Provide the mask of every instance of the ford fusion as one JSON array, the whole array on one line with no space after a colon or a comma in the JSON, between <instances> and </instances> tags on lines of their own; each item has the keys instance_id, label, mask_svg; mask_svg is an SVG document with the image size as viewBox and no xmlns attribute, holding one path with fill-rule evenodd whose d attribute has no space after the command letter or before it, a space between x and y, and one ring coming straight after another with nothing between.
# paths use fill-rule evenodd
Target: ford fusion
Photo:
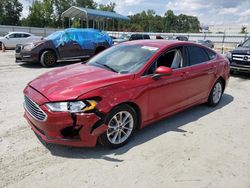
<instances>
[{"instance_id":1,"label":"ford fusion","mask_svg":"<svg viewBox=\"0 0 250 188\"><path fill-rule=\"evenodd\" d=\"M24 90L24 99L25 117L34 132L46 142L73 146L92 147L96 145L98 141L105 146L115 148L122 146L128 142L135 131L163 118L198 104L205 103L215 107L220 101L229 78L229 64L228 60L205 46L188 42L156 40L142 40L126 42L107 49L91 59L85 64L76 64L56 69L40 76L28 84Z\"/></svg>"}]
</instances>

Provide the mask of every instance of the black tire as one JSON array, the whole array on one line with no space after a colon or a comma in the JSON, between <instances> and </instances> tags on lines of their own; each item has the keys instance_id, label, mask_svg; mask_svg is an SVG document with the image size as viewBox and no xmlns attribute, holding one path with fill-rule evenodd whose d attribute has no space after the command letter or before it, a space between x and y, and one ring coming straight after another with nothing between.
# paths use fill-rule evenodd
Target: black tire
<instances>
[{"instance_id":1,"label":"black tire","mask_svg":"<svg viewBox=\"0 0 250 188\"><path fill-rule=\"evenodd\" d=\"M224 88L224 86L221 80L219 80L221 79L217 80L212 89L210 92L208 100L208 105L214 107L218 105L220 101L223 94Z\"/></svg>"},{"instance_id":2,"label":"black tire","mask_svg":"<svg viewBox=\"0 0 250 188\"><path fill-rule=\"evenodd\" d=\"M109 112L105 119L105 124L109 126L109 127L106 132L102 134L99 138L99 142L104 146L113 149L118 148L125 145L127 143L128 143L136 128L138 123L138 119L136 111L130 106L125 104L124 104L114 108L111 112ZM122 118L121 117L119 121L123 120L126 122L129 117L129 123L123 123L123 124L119 126L118 124L114 125L114 119L118 120L118 118L122 113ZM130 114L127 118L123 119L122 119L125 115L127 115ZM117 139L117 143L114 143ZM113 140L114 138L114 142L110 141ZM118 121L115 122L118 123ZM117 138L117 136L118 137L118 141Z\"/></svg>"},{"instance_id":3,"label":"black tire","mask_svg":"<svg viewBox=\"0 0 250 188\"><path fill-rule=\"evenodd\" d=\"M42 53L40 60L41 65L45 67L52 67L56 65L57 63L57 59L56 54L52 51L46 51Z\"/></svg>"}]
</instances>

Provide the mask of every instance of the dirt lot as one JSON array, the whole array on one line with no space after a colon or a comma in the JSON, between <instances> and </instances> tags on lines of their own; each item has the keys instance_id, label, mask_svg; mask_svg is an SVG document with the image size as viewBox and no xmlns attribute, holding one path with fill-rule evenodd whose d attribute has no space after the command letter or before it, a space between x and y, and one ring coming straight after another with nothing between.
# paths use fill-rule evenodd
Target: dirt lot
<instances>
[{"instance_id":1,"label":"dirt lot","mask_svg":"<svg viewBox=\"0 0 250 188\"><path fill-rule=\"evenodd\" d=\"M22 90L29 81L48 70L37 65L15 65L14 60L14 53L10 51L4 53L0 52L0 187L103 187L203 187L250 188L250 182L250 75L239 75L231 77L229 85L219 106L214 109L203 105L192 108L146 128L137 133L125 147L115 150L104 149L100 146L93 148L75 148L51 145L46 145L39 140L28 126L23 117L23 99Z\"/></svg>"}]
</instances>

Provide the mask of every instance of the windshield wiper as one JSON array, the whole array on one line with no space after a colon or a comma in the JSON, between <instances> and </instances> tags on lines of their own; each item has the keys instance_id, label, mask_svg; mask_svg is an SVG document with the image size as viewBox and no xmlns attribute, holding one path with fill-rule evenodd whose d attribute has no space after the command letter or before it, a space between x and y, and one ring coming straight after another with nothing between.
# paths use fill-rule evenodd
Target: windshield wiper
<instances>
[{"instance_id":1,"label":"windshield wiper","mask_svg":"<svg viewBox=\"0 0 250 188\"><path fill-rule=\"evenodd\" d=\"M96 64L106 68L112 71L113 72L119 73L116 71L116 70L106 64L104 64L97 62L93 62Z\"/></svg>"},{"instance_id":2,"label":"windshield wiper","mask_svg":"<svg viewBox=\"0 0 250 188\"><path fill-rule=\"evenodd\" d=\"M117 73L117 71L111 67L106 64L104 64L102 65L112 71Z\"/></svg>"}]
</instances>

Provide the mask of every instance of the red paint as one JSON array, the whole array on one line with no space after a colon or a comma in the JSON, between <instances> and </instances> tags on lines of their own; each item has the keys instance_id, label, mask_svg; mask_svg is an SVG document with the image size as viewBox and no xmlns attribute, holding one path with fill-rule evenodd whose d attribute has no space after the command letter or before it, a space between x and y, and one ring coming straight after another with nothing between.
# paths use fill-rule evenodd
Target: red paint
<instances>
[{"instance_id":1,"label":"red paint","mask_svg":"<svg viewBox=\"0 0 250 188\"><path fill-rule=\"evenodd\" d=\"M53 71L46 73L32 81L24 90L24 94L30 98L40 106L49 117L45 122L40 122L31 117L25 110L25 116L34 131L41 136L41 138L47 142L75 146L95 146L99 135L106 131L107 127L104 123L99 125L97 128L93 127L100 117L94 113L86 113L76 114L77 119L76 124L77 127L82 127L79 133L81 140L65 140L61 133L62 129L73 125L73 120L70 114L65 112L51 112L44 104L48 102L63 101L68 101L92 98L97 96L103 98L95 108L104 115L108 113L116 106L122 103L127 102L133 103L139 108L141 117L141 128L151 123L192 106L206 102L210 92L214 84L219 77L223 78L227 84L229 77L229 65L227 60L219 55L213 60L194 66L189 66L179 69L159 68L158 73L168 73L168 76L163 76L158 79L153 79L152 75L142 76L144 72L155 59L164 51L177 46L190 44L200 46L195 43L159 40L144 40L142 41L136 41L126 42L120 45L134 45L141 44L147 46L157 47L160 49L145 65L142 69L133 74L119 74L101 68L80 64L76 64L57 69ZM43 130L42 134L38 129Z\"/></svg>"}]
</instances>

